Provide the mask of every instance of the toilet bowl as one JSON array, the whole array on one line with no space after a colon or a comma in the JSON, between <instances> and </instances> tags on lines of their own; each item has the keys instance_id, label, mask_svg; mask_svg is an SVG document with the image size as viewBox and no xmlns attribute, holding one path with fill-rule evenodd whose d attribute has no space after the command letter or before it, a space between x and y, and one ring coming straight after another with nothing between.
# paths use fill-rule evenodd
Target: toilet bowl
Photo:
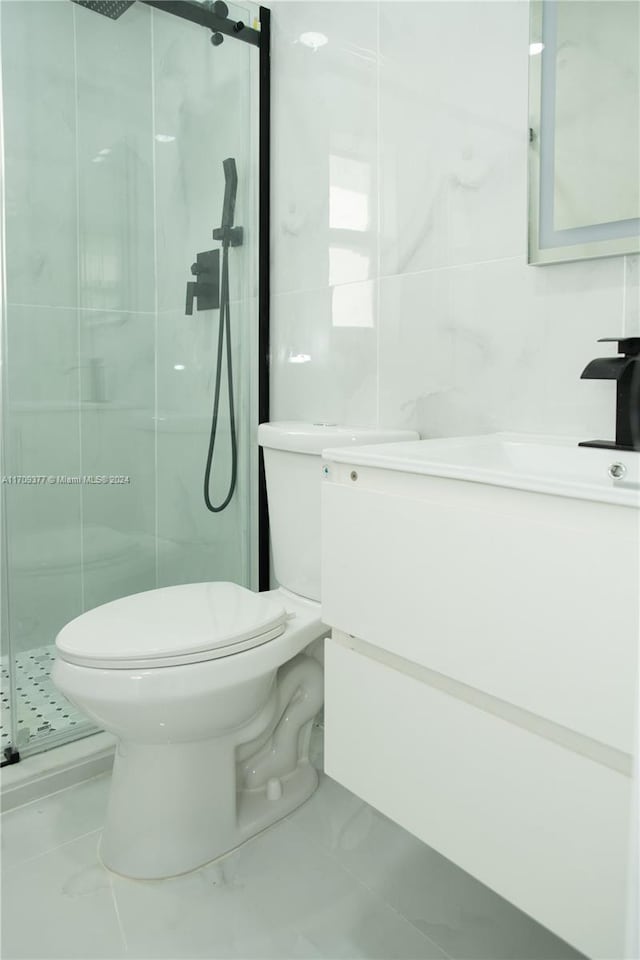
<instances>
[{"instance_id":1,"label":"toilet bowl","mask_svg":"<svg viewBox=\"0 0 640 960\"><path fill-rule=\"evenodd\" d=\"M217 582L187 584L142 592L101 605L68 623L58 635L52 678L60 690L98 725L118 737L106 823L99 850L104 864L115 872L141 879L157 879L184 873L222 855L294 810L314 792L318 775L308 759L312 723L323 702L323 667L304 651L326 633L319 602L321 449L325 446L415 438L413 432L323 427L291 423L261 425L258 437L264 449L275 574L282 587L260 594L233 583Z\"/></svg>"},{"instance_id":2,"label":"toilet bowl","mask_svg":"<svg viewBox=\"0 0 640 960\"><path fill-rule=\"evenodd\" d=\"M118 736L107 821L100 848L103 863L116 872L136 878L160 878L186 872L225 853L301 804L314 791L318 777L307 756L312 722L323 700L322 667L302 651L324 632L317 603L301 600L280 589L259 595L229 582L178 586L131 596L99 607L70 623L59 635L52 679L65 695L98 725ZM176 630L180 618L188 621Z\"/></svg>"}]
</instances>

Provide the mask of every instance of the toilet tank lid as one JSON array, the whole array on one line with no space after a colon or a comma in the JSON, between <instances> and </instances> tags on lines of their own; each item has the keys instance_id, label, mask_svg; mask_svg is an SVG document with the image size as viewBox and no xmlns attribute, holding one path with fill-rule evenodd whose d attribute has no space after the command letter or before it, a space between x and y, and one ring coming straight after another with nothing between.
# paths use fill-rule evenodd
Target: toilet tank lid
<instances>
[{"instance_id":1,"label":"toilet tank lid","mask_svg":"<svg viewBox=\"0 0 640 960\"><path fill-rule=\"evenodd\" d=\"M291 421L261 423L258 428L258 441L260 446L272 449L302 453L320 455L325 448L420 439L416 431L353 426L331 423L314 423Z\"/></svg>"}]
</instances>

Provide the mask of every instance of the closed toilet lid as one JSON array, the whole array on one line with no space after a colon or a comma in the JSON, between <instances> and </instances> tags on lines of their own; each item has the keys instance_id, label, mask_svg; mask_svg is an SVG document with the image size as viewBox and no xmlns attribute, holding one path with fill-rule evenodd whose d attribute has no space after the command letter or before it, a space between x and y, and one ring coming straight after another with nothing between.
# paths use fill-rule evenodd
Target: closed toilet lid
<instances>
[{"instance_id":1,"label":"closed toilet lid","mask_svg":"<svg viewBox=\"0 0 640 960\"><path fill-rule=\"evenodd\" d=\"M147 591L112 601L88 611L67 624L58 634L56 645L59 656L66 661L85 666L128 669L136 667L166 666L212 659L252 647L274 638L284 632L287 616L284 607L272 596L253 592L229 581L182 585Z\"/></svg>"}]
</instances>

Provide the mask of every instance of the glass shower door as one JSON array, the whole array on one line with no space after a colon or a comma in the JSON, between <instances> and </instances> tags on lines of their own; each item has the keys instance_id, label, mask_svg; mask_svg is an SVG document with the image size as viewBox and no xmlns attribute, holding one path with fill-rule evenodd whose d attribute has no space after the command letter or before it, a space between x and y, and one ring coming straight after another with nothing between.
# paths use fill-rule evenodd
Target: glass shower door
<instances>
[{"instance_id":1,"label":"glass shower door","mask_svg":"<svg viewBox=\"0 0 640 960\"><path fill-rule=\"evenodd\" d=\"M257 135L253 115L257 61L254 48L228 39L214 48L208 31L154 10L155 170L157 205L158 320L157 339L157 423L158 585L212 579L255 585L255 518L251 498L256 486L255 442L246 443L256 425L257 289ZM238 177L235 223L243 228L243 244L229 250L231 334L238 434L246 440L238 445L239 488L227 508L219 514L209 514L203 503L203 467L209 441L219 326L219 310L197 310L185 318L185 282L195 280L188 270L198 254L220 247L211 232L221 224L225 186L223 159L234 158ZM223 501L230 483L231 455L226 369L223 362L219 417L210 495L215 505ZM231 6L231 17L250 23L249 11Z\"/></svg>"},{"instance_id":2,"label":"glass shower door","mask_svg":"<svg viewBox=\"0 0 640 960\"><path fill-rule=\"evenodd\" d=\"M34 752L92 731L84 719L63 700L48 680L56 632L68 621L91 607L135 592L178 583L224 579L256 587L257 537L255 429L257 422L257 154L255 50L231 38L213 47L208 30L139 2L114 21L68 0L6 0L1 4L6 256L5 354L3 391L5 583L3 611L16 690L15 741L22 753ZM244 244L229 251L230 303L238 462L237 486L228 508L216 515L205 509L202 486L211 420L219 329L219 309L196 310L185 316L185 292L197 254L218 248L211 231L220 225L224 190L223 159L234 157L239 175L235 222L244 227ZM231 469L231 438L224 366L211 495L217 502L226 491ZM252 11L229 13L247 21Z\"/></svg>"}]
</instances>

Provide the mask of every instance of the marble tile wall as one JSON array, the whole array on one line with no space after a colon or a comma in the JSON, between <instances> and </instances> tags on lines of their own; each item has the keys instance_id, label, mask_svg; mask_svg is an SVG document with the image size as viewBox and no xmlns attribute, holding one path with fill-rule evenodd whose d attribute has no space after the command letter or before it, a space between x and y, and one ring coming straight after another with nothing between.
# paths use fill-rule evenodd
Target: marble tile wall
<instances>
[{"instance_id":1,"label":"marble tile wall","mask_svg":"<svg viewBox=\"0 0 640 960\"><path fill-rule=\"evenodd\" d=\"M513 430L592 437L613 435L615 389L609 384L579 381L584 363L603 352L597 337L640 332L638 256L532 268L526 264L527 188L528 5L525 1L463 0L448 2L274 0L273 212L272 417L415 428L425 437Z\"/></svg>"}]
</instances>

